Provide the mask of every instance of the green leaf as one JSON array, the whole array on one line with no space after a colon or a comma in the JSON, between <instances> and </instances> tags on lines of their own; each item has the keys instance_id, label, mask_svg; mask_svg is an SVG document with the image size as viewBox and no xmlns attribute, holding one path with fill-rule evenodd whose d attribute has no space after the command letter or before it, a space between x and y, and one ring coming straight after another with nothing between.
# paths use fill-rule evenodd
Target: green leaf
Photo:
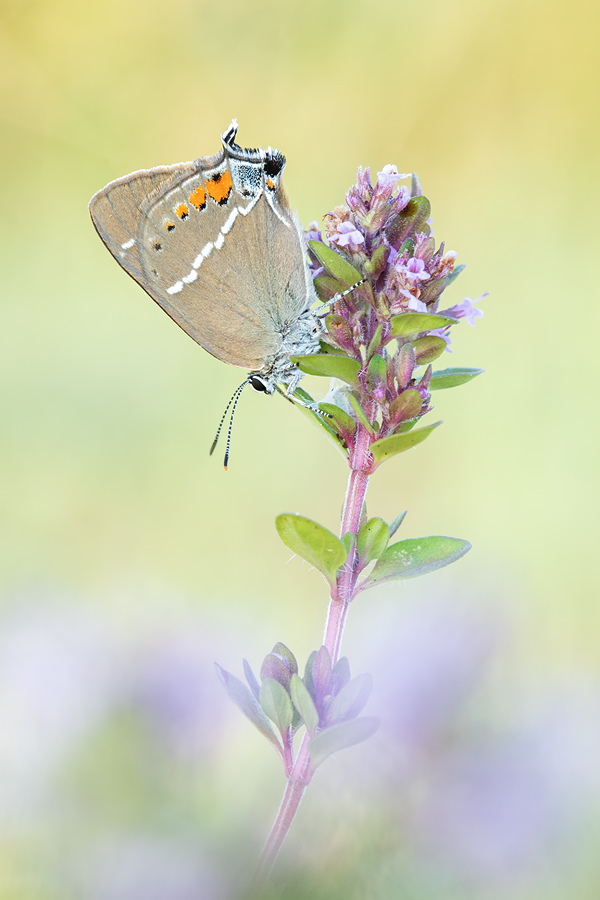
<instances>
[{"instance_id":1,"label":"green leaf","mask_svg":"<svg viewBox=\"0 0 600 900\"><path fill-rule=\"evenodd\" d=\"M412 335L427 331L435 330L451 324L456 324L456 319L444 316L425 313L414 313L410 312L394 316L390 319L391 330L388 340L394 338Z\"/></svg>"},{"instance_id":2,"label":"green leaf","mask_svg":"<svg viewBox=\"0 0 600 900\"><path fill-rule=\"evenodd\" d=\"M324 402L319 402L319 409L331 416L340 427L342 431L350 437L352 437L356 429L356 422L350 415L338 407L332 404Z\"/></svg>"},{"instance_id":3,"label":"green leaf","mask_svg":"<svg viewBox=\"0 0 600 900\"><path fill-rule=\"evenodd\" d=\"M290 357L291 362L296 365L305 373L325 377L334 377L353 385L357 385L357 376L360 369L360 363L356 360L348 357L328 354L314 354L306 356L299 356L295 355Z\"/></svg>"},{"instance_id":4,"label":"green leaf","mask_svg":"<svg viewBox=\"0 0 600 900\"><path fill-rule=\"evenodd\" d=\"M272 729L270 722L257 700L246 685L240 680L215 663L215 667L218 679L226 691L229 698L255 726L276 748L281 755L282 748Z\"/></svg>"},{"instance_id":5,"label":"green leaf","mask_svg":"<svg viewBox=\"0 0 600 900\"><path fill-rule=\"evenodd\" d=\"M359 586L359 590L387 581L404 579L417 577L448 565L465 555L472 546L467 540L443 536L429 536L420 538L404 540L390 546L378 560L368 578Z\"/></svg>"},{"instance_id":6,"label":"green leaf","mask_svg":"<svg viewBox=\"0 0 600 900\"><path fill-rule=\"evenodd\" d=\"M348 398L359 421L360 421L370 434L374 434L375 433L373 428L362 408L359 402L352 393L348 393Z\"/></svg>"},{"instance_id":7,"label":"green leaf","mask_svg":"<svg viewBox=\"0 0 600 900\"><path fill-rule=\"evenodd\" d=\"M346 285L330 275L321 275L312 280L318 297L324 302L331 300L336 294L343 292L346 288Z\"/></svg>"},{"instance_id":8,"label":"green leaf","mask_svg":"<svg viewBox=\"0 0 600 900\"><path fill-rule=\"evenodd\" d=\"M271 653L284 658L287 662L290 674L294 674L298 672L298 666L297 661L293 653L286 645L281 642L277 642L272 649Z\"/></svg>"},{"instance_id":9,"label":"green leaf","mask_svg":"<svg viewBox=\"0 0 600 900\"><path fill-rule=\"evenodd\" d=\"M347 532L341 539L343 544L346 549L348 555L349 555L354 545L355 539L355 535L351 532Z\"/></svg>"},{"instance_id":10,"label":"green leaf","mask_svg":"<svg viewBox=\"0 0 600 900\"><path fill-rule=\"evenodd\" d=\"M280 537L285 545L299 556L321 571L332 586L335 582L335 575L339 568L346 561L347 555L346 549L339 539L331 532L312 520L304 517L292 514L280 514L276 520L276 527Z\"/></svg>"},{"instance_id":11,"label":"green leaf","mask_svg":"<svg viewBox=\"0 0 600 900\"><path fill-rule=\"evenodd\" d=\"M295 674L291 677L290 688L291 695L294 705L302 717L309 733L312 737L319 723L319 716L313 700L308 690L299 676Z\"/></svg>"},{"instance_id":12,"label":"green leaf","mask_svg":"<svg viewBox=\"0 0 600 900\"><path fill-rule=\"evenodd\" d=\"M380 725L380 719L373 717L364 717L334 725L320 732L309 742L308 747L311 757L311 767L313 771L330 755L348 747L361 742L373 735Z\"/></svg>"},{"instance_id":13,"label":"green leaf","mask_svg":"<svg viewBox=\"0 0 600 900\"><path fill-rule=\"evenodd\" d=\"M374 442L370 447L376 465L379 465L386 460L415 446L426 439L441 422L441 421L428 426L405 433L393 435Z\"/></svg>"},{"instance_id":14,"label":"green leaf","mask_svg":"<svg viewBox=\"0 0 600 900\"><path fill-rule=\"evenodd\" d=\"M323 432L328 439L345 458L348 458L349 451L340 438L335 428L330 424L328 419L320 415L312 409L299 405L297 408L318 428ZM297 388L293 395L298 397L304 403L309 403L313 402L309 394L301 388Z\"/></svg>"},{"instance_id":15,"label":"green leaf","mask_svg":"<svg viewBox=\"0 0 600 900\"><path fill-rule=\"evenodd\" d=\"M276 680L272 678L266 678L261 685L259 698L261 707L266 714L275 724L281 733L284 734L292 723L293 715L293 707L290 697L284 687Z\"/></svg>"},{"instance_id":16,"label":"green leaf","mask_svg":"<svg viewBox=\"0 0 600 900\"><path fill-rule=\"evenodd\" d=\"M449 281L449 276L445 276L437 279L432 279L423 283L421 281L419 288L420 292L419 296L419 300L424 303L428 303L439 297L448 285Z\"/></svg>"},{"instance_id":17,"label":"green leaf","mask_svg":"<svg viewBox=\"0 0 600 900\"><path fill-rule=\"evenodd\" d=\"M434 335L428 335L419 339L414 342L414 348L416 356L417 365L425 365L437 359L446 349L447 343L442 337Z\"/></svg>"},{"instance_id":18,"label":"green leaf","mask_svg":"<svg viewBox=\"0 0 600 900\"><path fill-rule=\"evenodd\" d=\"M317 258L333 277L343 282L346 286L351 286L363 281L361 273L356 269L340 254L325 244L315 240L308 241L311 250Z\"/></svg>"},{"instance_id":19,"label":"green leaf","mask_svg":"<svg viewBox=\"0 0 600 900\"><path fill-rule=\"evenodd\" d=\"M370 360L367 373L367 384L372 388L378 387L381 384L387 384L387 368L386 361L380 354L374 354Z\"/></svg>"},{"instance_id":20,"label":"green leaf","mask_svg":"<svg viewBox=\"0 0 600 900\"><path fill-rule=\"evenodd\" d=\"M373 682L371 674L362 674L353 679L343 687L333 699L327 713L327 722L333 724L343 720L355 719L364 707L372 691Z\"/></svg>"},{"instance_id":21,"label":"green leaf","mask_svg":"<svg viewBox=\"0 0 600 900\"><path fill-rule=\"evenodd\" d=\"M367 349L367 359L370 359L373 354L381 347L382 343L382 333L383 327L381 322L377 327Z\"/></svg>"},{"instance_id":22,"label":"green leaf","mask_svg":"<svg viewBox=\"0 0 600 900\"><path fill-rule=\"evenodd\" d=\"M389 542L390 532L388 524L380 518L375 517L367 521L363 527L359 531L357 539L357 547L362 567L366 566L371 561L378 558L385 550Z\"/></svg>"},{"instance_id":23,"label":"green leaf","mask_svg":"<svg viewBox=\"0 0 600 900\"><path fill-rule=\"evenodd\" d=\"M397 516L393 520L389 527L391 538L397 532L407 514L407 510L405 510Z\"/></svg>"},{"instance_id":24,"label":"green leaf","mask_svg":"<svg viewBox=\"0 0 600 900\"><path fill-rule=\"evenodd\" d=\"M486 370L480 369L454 368L449 368L444 370L440 370L433 373L430 384L430 390L439 390L461 385L469 382L478 375L483 373Z\"/></svg>"}]
</instances>

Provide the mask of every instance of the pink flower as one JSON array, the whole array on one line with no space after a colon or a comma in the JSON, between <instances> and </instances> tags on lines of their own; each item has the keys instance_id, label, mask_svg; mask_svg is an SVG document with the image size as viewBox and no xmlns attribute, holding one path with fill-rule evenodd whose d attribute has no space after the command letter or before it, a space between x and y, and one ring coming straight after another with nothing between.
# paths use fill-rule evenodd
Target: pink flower
<instances>
[{"instance_id":1,"label":"pink flower","mask_svg":"<svg viewBox=\"0 0 600 900\"><path fill-rule=\"evenodd\" d=\"M474 327L476 318L480 318L484 316L484 312L473 305L488 295L487 291L473 301L469 297L465 298L458 304L448 311L448 314L458 318L465 318L471 327Z\"/></svg>"},{"instance_id":2,"label":"pink flower","mask_svg":"<svg viewBox=\"0 0 600 900\"><path fill-rule=\"evenodd\" d=\"M359 249L360 245L364 243L364 237L349 220L341 223L335 232L330 235L330 240L341 247L349 247L350 250L355 251Z\"/></svg>"},{"instance_id":3,"label":"pink flower","mask_svg":"<svg viewBox=\"0 0 600 900\"><path fill-rule=\"evenodd\" d=\"M407 262L405 274L407 279L412 282L424 280L427 280L431 277L425 268L424 260L413 257Z\"/></svg>"}]
</instances>

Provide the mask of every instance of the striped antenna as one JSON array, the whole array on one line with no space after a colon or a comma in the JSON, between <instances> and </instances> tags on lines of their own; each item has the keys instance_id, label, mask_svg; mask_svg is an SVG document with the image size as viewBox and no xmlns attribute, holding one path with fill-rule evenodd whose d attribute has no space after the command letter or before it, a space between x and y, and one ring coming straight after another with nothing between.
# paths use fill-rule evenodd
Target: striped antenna
<instances>
[{"instance_id":1,"label":"striped antenna","mask_svg":"<svg viewBox=\"0 0 600 900\"><path fill-rule=\"evenodd\" d=\"M224 422L228 412L234 400L237 404L237 399L245 386L249 383L249 379L247 379L235 390L227 405L223 414L208 455L212 455L217 445ZM231 424L230 422L229 435L231 431ZM227 446L229 449L229 439Z\"/></svg>"}]
</instances>

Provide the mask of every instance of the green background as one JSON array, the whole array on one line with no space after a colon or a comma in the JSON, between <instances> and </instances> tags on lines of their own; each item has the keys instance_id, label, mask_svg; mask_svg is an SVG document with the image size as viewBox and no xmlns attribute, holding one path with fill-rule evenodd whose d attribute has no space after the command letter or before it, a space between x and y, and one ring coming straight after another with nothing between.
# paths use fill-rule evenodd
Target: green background
<instances>
[{"instance_id":1,"label":"green background","mask_svg":"<svg viewBox=\"0 0 600 900\"><path fill-rule=\"evenodd\" d=\"M78 3L67 0L5 0L0 4L1 188L0 471L0 659L0 779L6 787L0 800L1 900L65 897L129 900L163 882L169 900L235 896L275 813L284 782L276 758L214 685L212 659L239 675L242 654L256 667L277 639L289 644L302 662L321 641L327 594L318 573L291 556L275 534L274 519L282 511L299 512L336 531L347 477L343 460L299 412L280 399L245 392L237 412L229 472L207 453L224 406L243 375L202 352L117 266L96 237L86 206L94 191L128 171L214 153L231 118L238 117L242 146L278 146L287 156L286 188L305 225L341 203L359 165L417 172L432 205L435 233L468 267L447 294L452 303L490 291L475 329L462 322L445 364L486 368L486 374L463 388L434 394L435 414L446 423L424 445L385 464L369 487L369 513L389 520L408 507L403 537L437 533L469 538L474 550L454 567L417 581L363 595L350 615L345 645L355 674L379 662L396 663L393 635L426 614L437 639L449 628L487 630L494 638L433 744L418 755L418 774L393 790L377 774L378 738L326 765L310 790L279 866L274 896L373 898L597 896L600 873L591 835L597 834L599 779L587 761L600 747L597 727L599 596L596 561L599 430L595 395L599 314L597 282L599 107L597 3L520 0L404 2L208 3L190 0ZM507 856L481 871L440 840L433 849L415 837L439 775L439 754L456 751L456 731L477 746L530 730L552 721L526 784L550 771L539 809L559 792L563 803L539 818L561 826L524 857L517 878ZM194 713L203 736L198 754L168 750L140 711L138 661L149 678L168 641L199 663L198 680L183 678L181 691L208 698ZM561 757L554 739L565 734L567 715L573 742ZM389 812L390 792L403 803L414 812ZM504 812L513 837L519 804ZM315 393L327 383L306 377L303 384ZM153 879L151 872L163 853L169 861ZM428 672L427 640L418 663Z\"/></svg>"}]
</instances>

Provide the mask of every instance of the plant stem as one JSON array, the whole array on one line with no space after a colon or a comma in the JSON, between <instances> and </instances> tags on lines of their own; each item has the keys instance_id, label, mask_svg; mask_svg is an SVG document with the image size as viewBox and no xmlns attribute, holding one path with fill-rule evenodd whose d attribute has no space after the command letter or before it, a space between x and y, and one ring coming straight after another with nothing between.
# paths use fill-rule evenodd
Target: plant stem
<instances>
[{"instance_id":1,"label":"plant stem","mask_svg":"<svg viewBox=\"0 0 600 900\"><path fill-rule=\"evenodd\" d=\"M306 789L311 780L309 744L310 736L306 731L287 783L277 816L265 844L254 876L253 887L254 892L261 890L264 886L284 840L290 828ZM349 532L357 536L369 479L368 473L370 436L366 429L359 422L355 446L350 461L351 467L341 520L341 536ZM337 588L332 590L325 629L324 643L330 654L333 665L339 656L346 618L356 580L358 559L355 542L338 582Z\"/></svg>"}]
</instances>

